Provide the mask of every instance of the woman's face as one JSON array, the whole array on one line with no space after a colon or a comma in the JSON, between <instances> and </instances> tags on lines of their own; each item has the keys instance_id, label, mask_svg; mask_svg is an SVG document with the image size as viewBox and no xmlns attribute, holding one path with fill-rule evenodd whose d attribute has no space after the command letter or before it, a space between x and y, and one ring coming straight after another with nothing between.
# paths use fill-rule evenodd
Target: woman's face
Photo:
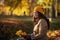
<instances>
[{"instance_id":1,"label":"woman's face","mask_svg":"<svg viewBox=\"0 0 60 40\"><path fill-rule=\"evenodd\" d=\"M34 18L38 18L39 17L37 12L34 12Z\"/></svg>"}]
</instances>

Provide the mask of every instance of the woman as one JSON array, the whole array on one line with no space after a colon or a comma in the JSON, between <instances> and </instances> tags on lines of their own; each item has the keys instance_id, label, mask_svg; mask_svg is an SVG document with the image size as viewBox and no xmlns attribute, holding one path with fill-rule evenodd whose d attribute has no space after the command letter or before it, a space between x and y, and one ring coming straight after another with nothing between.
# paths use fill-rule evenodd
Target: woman
<instances>
[{"instance_id":1,"label":"woman","mask_svg":"<svg viewBox=\"0 0 60 40\"><path fill-rule=\"evenodd\" d=\"M44 10L41 6L37 6L34 10L34 25L33 34L35 38L35 40L48 40L48 39L47 35L46 35L50 25L49 26L49 21L44 14Z\"/></svg>"}]
</instances>

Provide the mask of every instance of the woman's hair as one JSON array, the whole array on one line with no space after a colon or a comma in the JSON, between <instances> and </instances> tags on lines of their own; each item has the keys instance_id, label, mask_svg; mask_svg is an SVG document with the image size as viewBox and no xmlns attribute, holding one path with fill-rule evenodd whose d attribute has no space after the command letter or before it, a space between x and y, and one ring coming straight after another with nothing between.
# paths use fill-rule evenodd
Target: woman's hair
<instances>
[{"instance_id":1,"label":"woman's hair","mask_svg":"<svg viewBox=\"0 0 60 40\"><path fill-rule=\"evenodd\" d=\"M50 26L49 18L48 20L47 17L41 13L39 12L37 12L38 16L41 18L45 19L48 25L48 30ZM35 18L34 19L35 21Z\"/></svg>"}]
</instances>

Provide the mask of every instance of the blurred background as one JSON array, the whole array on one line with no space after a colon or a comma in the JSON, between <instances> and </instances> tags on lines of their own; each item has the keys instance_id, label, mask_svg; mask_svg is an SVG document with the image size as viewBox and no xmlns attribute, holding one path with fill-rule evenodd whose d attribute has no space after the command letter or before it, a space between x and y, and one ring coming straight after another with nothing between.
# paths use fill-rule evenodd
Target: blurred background
<instances>
[{"instance_id":1,"label":"blurred background","mask_svg":"<svg viewBox=\"0 0 60 40\"><path fill-rule=\"evenodd\" d=\"M59 12L60 8L60 1L58 0L0 0L0 15L4 15L11 16L9 15L16 16L32 16L33 14L33 10L35 6L39 6L40 5L44 7L45 12L46 16L50 16L49 17L53 15L53 17L58 17L60 14L60 10Z\"/></svg>"},{"instance_id":2,"label":"blurred background","mask_svg":"<svg viewBox=\"0 0 60 40\"><path fill-rule=\"evenodd\" d=\"M35 6L36 7L36 6L43 6L44 10L45 13L44 13L48 19L49 18L50 21L50 28L49 31L55 31L55 30L60 30L60 0L0 0L0 38L1 40L5 40L6 39L6 40L16 40L16 39L18 36L15 33L20 30L20 31L24 31L24 32L21 32L25 34L31 34L34 26L33 26L33 11ZM60 32L60 31L59 32ZM59 33L60 34L60 33Z\"/></svg>"}]
</instances>

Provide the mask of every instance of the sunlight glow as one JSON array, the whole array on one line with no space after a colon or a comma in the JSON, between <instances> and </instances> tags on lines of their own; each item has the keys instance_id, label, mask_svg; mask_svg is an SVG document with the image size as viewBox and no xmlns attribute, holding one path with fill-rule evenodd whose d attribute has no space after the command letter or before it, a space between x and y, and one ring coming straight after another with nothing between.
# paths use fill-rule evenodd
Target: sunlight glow
<instances>
[{"instance_id":1,"label":"sunlight glow","mask_svg":"<svg viewBox=\"0 0 60 40\"><path fill-rule=\"evenodd\" d=\"M8 6L4 8L5 14L6 15L10 14L9 13L9 11L10 7Z\"/></svg>"}]
</instances>

